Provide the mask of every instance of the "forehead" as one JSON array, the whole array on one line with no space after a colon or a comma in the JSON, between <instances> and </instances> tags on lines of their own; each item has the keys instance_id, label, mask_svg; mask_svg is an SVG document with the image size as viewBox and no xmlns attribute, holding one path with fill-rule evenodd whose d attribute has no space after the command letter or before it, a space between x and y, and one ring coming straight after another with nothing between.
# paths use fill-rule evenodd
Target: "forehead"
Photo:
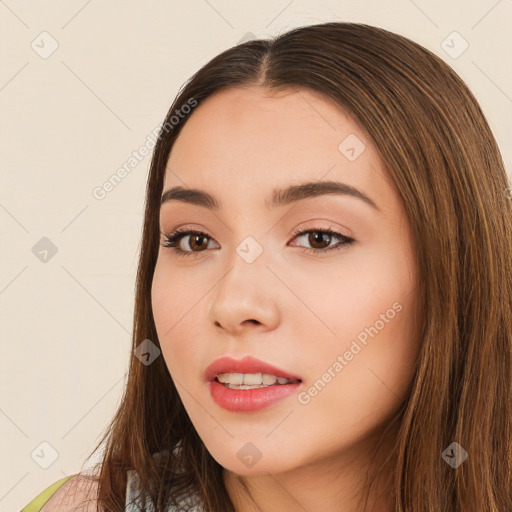
<instances>
[{"instance_id":1,"label":"forehead","mask_svg":"<svg viewBox=\"0 0 512 512\"><path fill-rule=\"evenodd\" d=\"M175 186L207 190L217 197L230 197L241 204L254 198L264 205L272 190L310 181L339 181L366 191L368 196L392 194L384 166L376 149L360 126L338 104L314 91L304 89L273 91L262 87L253 86L226 89L216 93L200 104L188 119L174 145L168 161L163 191Z\"/></svg>"}]
</instances>

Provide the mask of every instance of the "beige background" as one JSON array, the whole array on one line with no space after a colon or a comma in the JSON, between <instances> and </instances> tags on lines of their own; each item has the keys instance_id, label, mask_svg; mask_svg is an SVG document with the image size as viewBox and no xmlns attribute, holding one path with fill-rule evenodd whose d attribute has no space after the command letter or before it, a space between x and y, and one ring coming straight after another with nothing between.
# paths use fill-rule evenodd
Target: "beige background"
<instances>
[{"instance_id":1,"label":"beige background","mask_svg":"<svg viewBox=\"0 0 512 512\"><path fill-rule=\"evenodd\" d=\"M512 0L433 1L417 0L260 1L209 0L136 2L116 0L28 1L0 0L1 64L0 68L1 150L0 200L1 251L0 284L1 393L0 398L0 511L16 511L54 481L78 471L111 417L121 396L129 356L135 274L149 156L143 159L102 201L93 197L93 190L102 184L139 149L162 119L181 84L204 63L251 32L259 37L277 34L295 26L333 20L363 21L408 36L441 56L464 78L480 102L501 147L508 170L512 161L512 71L508 58L512 45ZM462 50L463 40L455 36L451 57L440 44L455 30L470 46L456 59L453 52ZM44 236L58 249L55 255L32 252Z\"/></svg>"}]
</instances>

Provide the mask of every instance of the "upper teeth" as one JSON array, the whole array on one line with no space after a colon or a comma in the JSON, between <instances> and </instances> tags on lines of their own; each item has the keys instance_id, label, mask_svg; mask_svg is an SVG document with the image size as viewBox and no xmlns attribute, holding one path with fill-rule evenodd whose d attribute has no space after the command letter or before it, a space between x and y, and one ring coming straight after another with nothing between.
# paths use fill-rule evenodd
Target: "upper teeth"
<instances>
[{"instance_id":1,"label":"upper teeth","mask_svg":"<svg viewBox=\"0 0 512 512\"><path fill-rule=\"evenodd\" d=\"M284 384L292 382L292 381L283 377L277 377L274 375L258 373L247 374L237 373L222 373L217 376L218 382L235 385L272 385L277 382L280 384Z\"/></svg>"}]
</instances>

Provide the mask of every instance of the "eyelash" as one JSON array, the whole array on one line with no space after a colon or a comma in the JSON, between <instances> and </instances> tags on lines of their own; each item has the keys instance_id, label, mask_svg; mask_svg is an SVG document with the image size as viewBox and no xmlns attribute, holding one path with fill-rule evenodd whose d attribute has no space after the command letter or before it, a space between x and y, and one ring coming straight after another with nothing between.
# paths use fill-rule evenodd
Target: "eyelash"
<instances>
[{"instance_id":1,"label":"eyelash","mask_svg":"<svg viewBox=\"0 0 512 512\"><path fill-rule=\"evenodd\" d=\"M170 233L164 235L164 241L161 246L170 249L173 254L179 257L185 257L189 256L196 257L200 256L204 251L185 251L179 248L179 244L182 238L189 235L202 235L209 239L212 239L205 233L200 231L183 229L178 228ZM339 244L331 248L317 249L302 247L304 252L316 254L329 252L348 248L355 240L330 228L325 228L319 229L313 228L297 229L292 233L294 239L298 236L313 233L325 233L335 237L341 240Z\"/></svg>"}]
</instances>

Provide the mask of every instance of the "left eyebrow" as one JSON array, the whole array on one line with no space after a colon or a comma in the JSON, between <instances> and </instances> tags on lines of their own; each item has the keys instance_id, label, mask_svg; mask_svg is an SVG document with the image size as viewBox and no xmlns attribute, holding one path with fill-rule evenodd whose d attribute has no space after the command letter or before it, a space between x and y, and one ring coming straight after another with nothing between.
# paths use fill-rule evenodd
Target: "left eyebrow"
<instances>
[{"instance_id":1,"label":"left eyebrow","mask_svg":"<svg viewBox=\"0 0 512 512\"><path fill-rule=\"evenodd\" d=\"M283 189L274 189L270 198L265 201L266 208L269 209L287 205L297 201L325 195L332 194L354 197L361 200L379 212L382 212L375 202L368 196L358 189L347 184L333 181L318 181L316 182L308 182L297 185L293 185ZM190 189L179 186L175 186L166 191L161 198L161 205L171 201L178 201L200 206L216 211L220 208L220 204L215 197L205 191L198 189Z\"/></svg>"}]
</instances>

